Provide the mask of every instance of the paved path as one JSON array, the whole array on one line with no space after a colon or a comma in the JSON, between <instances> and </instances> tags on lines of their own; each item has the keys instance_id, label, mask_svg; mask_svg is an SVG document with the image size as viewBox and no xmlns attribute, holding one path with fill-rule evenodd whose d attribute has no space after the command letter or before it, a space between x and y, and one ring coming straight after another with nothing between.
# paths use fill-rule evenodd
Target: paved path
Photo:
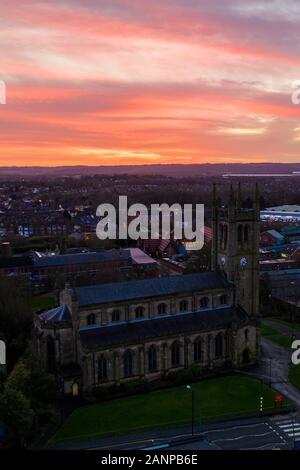
<instances>
[{"instance_id":1,"label":"paved path","mask_svg":"<svg viewBox=\"0 0 300 470\"><path fill-rule=\"evenodd\" d=\"M264 319L262 322L263 324L271 327L275 329L281 333L292 338L292 336L296 339L300 339L300 332L292 328L287 326L280 323L278 323L274 320L270 320Z\"/></svg>"},{"instance_id":2,"label":"paved path","mask_svg":"<svg viewBox=\"0 0 300 470\"><path fill-rule=\"evenodd\" d=\"M258 367L250 371L249 374L261 379L265 383L272 386L277 391L289 398L294 404L297 410L300 412L300 391L288 382L288 376L289 366L291 362L291 358L292 350L285 348L274 343L267 337L261 337L262 357ZM280 333L292 336L293 330L286 326L271 320L263 320L262 323L272 327L279 331ZM295 331L295 337L300 339L300 333Z\"/></svg>"}]
</instances>

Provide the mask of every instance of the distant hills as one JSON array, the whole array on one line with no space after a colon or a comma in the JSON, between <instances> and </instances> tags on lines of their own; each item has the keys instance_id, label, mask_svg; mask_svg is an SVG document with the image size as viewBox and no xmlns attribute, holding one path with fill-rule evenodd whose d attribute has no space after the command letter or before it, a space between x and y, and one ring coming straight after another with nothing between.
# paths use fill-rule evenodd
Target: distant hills
<instances>
[{"instance_id":1,"label":"distant hills","mask_svg":"<svg viewBox=\"0 0 300 470\"><path fill-rule=\"evenodd\" d=\"M45 177L49 178L62 177L73 177L85 175L118 175L122 174L135 175L152 175L158 174L163 176L178 177L213 176L219 176L225 174L287 174L296 171L300 172L300 163L265 163L241 164L237 163L235 164L187 164L185 165L177 164L114 166L70 166L48 167L0 167L0 178L20 178Z\"/></svg>"}]
</instances>

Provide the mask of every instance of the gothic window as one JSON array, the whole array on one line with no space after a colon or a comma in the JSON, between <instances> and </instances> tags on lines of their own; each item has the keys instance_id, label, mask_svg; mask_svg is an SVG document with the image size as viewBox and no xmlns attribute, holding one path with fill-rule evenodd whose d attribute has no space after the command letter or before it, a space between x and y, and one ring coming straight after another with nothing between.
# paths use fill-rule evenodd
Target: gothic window
<instances>
[{"instance_id":1,"label":"gothic window","mask_svg":"<svg viewBox=\"0 0 300 470\"><path fill-rule=\"evenodd\" d=\"M140 318L144 317L144 309L145 311L144 307L140 306L135 309L135 314L136 318Z\"/></svg>"},{"instance_id":2,"label":"gothic window","mask_svg":"<svg viewBox=\"0 0 300 470\"><path fill-rule=\"evenodd\" d=\"M176 367L180 365L180 345L176 342L174 342L171 347L171 361L172 367Z\"/></svg>"},{"instance_id":3,"label":"gothic window","mask_svg":"<svg viewBox=\"0 0 300 470\"><path fill-rule=\"evenodd\" d=\"M95 314L89 314L87 318L87 325L95 325L96 321L96 319Z\"/></svg>"},{"instance_id":4,"label":"gothic window","mask_svg":"<svg viewBox=\"0 0 300 470\"><path fill-rule=\"evenodd\" d=\"M124 354L123 360L124 364L124 377L127 378L133 376L133 355L131 351L127 350Z\"/></svg>"},{"instance_id":5,"label":"gothic window","mask_svg":"<svg viewBox=\"0 0 300 470\"><path fill-rule=\"evenodd\" d=\"M203 308L207 308L209 304L209 300L208 297L204 297L200 299L200 307Z\"/></svg>"},{"instance_id":6,"label":"gothic window","mask_svg":"<svg viewBox=\"0 0 300 470\"><path fill-rule=\"evenodd\" d=\"M227 304L227 296L224 294L220 296L220 305L224 305Z\"/></svg>"},{"instance_id":7,"label":"gothic window","mask_svg":"<svg viewBox=\"0 0 300 470\"><path fill-rule=\"evenodd\" d=\"M52 337L48 336L47 341L47 366L48 372L54 372L56 368L55 349L55 341Z\"/></svg>"},{"instance_id":8,"label":"gothic window","mask_svg":"<svg viewBox=\"0 0 300 470\"><path fill-rule=\"evenodd\" d=\"M222 333L219 333L215 338L215 356L218 358L223 356L223 337Z\"/></svg>"},{"instance_id":9,"label":"gothic window","mask_svg":"<svg viewBox=\"0 0 300 470\"><path fill-rule=\"evenodd\" d=\"M111 318L113 323L114 322L120 321L120 311L118 310L114 310L112 313Z\"/></svg>"},{"instance_id":10,"label":"gothic window","mask_svg":"<svg viewBox=\"0 0 300 470\"><path fill-rule=\"evenodd\" d=\"M108 376L107 375L107 362L106 358L102 355L98 360L98 381L101 382L107 380Z\"/></svg>"},{"instance_id":11,"label":"gothic window","mask_svg":"<svg viewBox=\"0 0 300 470\"><path fill-rule=\"evenodd\" d=\"M179 308L180 312L184 312L188 310L188 301L186 300L181 300L179 304Z\"/></svg>"},{"instance_id":12,"label":"gothic window","mask_svg":"<svg viewBox=\"0 0 300 470\"><path fill-rule=\"evenodd\" d=\"M197 338L194 343L194 361L201 361L202 357L202 342L201 338Z\"/></svg>"},{"instance_id":13,"label":"gothic window","mask_svg":"<svg viewBox=\"0 0 300 470\"><path fill-rule=\"evenodd\" d=\"M164 303L162 303L158 305L157 310L159 315L162 315L166 313L166 304Z\"/></svg>"},{"instance_id":14,"label":"gothic window","mask_svg":"<svg viewBox=\"0 0 300 470\"><path fill-rule=\"evenodd\" d=\"M237 234L238 243L241 244L243 240L243 227L242 225L238 225Z\"/></svg>"},{"instance_id":15,"label":"gothic window","mask_svg":"<svg viewBox=\"0 0 300 470\"><path fill-rule=\"evenodd\" d=\"M157 369L157 354L156 347L153 345L149 347L148 354L148 365L149 371L156 371Z\"/></svg>"}]
</instances>

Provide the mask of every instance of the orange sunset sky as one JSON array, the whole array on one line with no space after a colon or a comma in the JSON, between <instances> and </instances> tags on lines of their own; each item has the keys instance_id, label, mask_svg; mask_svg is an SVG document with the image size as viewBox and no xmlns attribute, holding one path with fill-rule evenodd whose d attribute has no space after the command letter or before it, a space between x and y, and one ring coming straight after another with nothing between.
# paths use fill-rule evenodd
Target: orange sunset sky
<instances>
[{"instance_id":1,"label":"orange sunset sky","mask_svg":"<svg viewBox=\"0 0 300 470\"><path fill-rule=\"evenodd\" d=\"M291 103L292 82L300 79L300 0L65 0L31 1L1 0L0 23L0 79L7 84L7 105L0 105L0 165L91 165L226 162L300 162L300 107Z\"/></svg>"}]
</instances>

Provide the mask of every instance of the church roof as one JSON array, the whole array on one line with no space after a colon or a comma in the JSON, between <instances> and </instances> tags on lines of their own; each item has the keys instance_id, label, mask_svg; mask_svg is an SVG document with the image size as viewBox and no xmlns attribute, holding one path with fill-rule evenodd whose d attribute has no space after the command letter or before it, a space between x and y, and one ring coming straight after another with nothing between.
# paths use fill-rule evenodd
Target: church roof
<instances>
[{"instance_id":1,"label":"church roof","mask_svg":"<svg viewBox=\"0 0 300 470\"><path fill-rule=\"evenodd\" d=\"M195 312L182 313L169 315L147 319L137 320L125 323L112 325L88 327L81 329L79 332L81 343L84 349L89 349L104 348L112 345L123 344L121 345L139 343L152 338L167 337L197 331L222 328L234 322L241 323L248 319L246 312L239 307L231 306L223 306L211 309L202 309Z\"/></svg>"},{"instance_id":2,"label":"church roof","mask_svg":"<svg viewBox=\"0 0 300 470\"><path fill-rule=\"evenodd\" d=\"M94 285L75 288L79 304L79 306L86 306L104 303L130 300L161 296L194 291L208 290L228 287L228 283L221 273L215 272L204 272L200 273L171 276L159 278L154 278L132 281Z\"/></svg>"},{"instance_id":3,"label":"church roof","mask_svg":"<svg viewBox=\"0 0 300 470\"><path fill-rule=\"evenodd\" d=\"M69 309L68 305L65 304L58 307L53 308L49 310L44 311L41 313L39 315L40 320L48 322L52 322L69 321L71 320L71 313Z\"/></svg>"}]
</instances>

